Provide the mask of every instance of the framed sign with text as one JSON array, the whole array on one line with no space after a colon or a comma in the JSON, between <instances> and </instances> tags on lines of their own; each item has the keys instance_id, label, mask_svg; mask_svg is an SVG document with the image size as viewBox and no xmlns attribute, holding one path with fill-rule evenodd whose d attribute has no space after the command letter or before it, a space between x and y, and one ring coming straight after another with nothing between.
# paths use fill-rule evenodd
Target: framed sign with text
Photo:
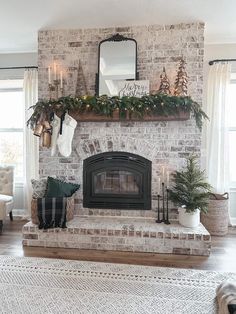
<instances>
[{"instance_id":1,"label":"framed sign with text","mask_svg":"<svg viewBox=\"0 0 236 314\"><path fill-rule=\"evenodd\" d=\"M126 96L133 97L131 96L137 97L141 97L149 94L149 80L142 80L134 81L136 80L132 81L121 81L117 82L118 87L117 85L118 95L120 97Z\"/></svg>"}]
</instances>

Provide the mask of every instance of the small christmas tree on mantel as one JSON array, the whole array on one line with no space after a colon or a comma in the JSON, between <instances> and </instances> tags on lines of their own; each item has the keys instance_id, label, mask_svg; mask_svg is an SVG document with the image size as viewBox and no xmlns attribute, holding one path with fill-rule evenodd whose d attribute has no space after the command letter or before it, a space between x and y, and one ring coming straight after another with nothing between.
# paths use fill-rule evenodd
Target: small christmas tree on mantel
<instances>
[{"instance_id":1,"label":"small christmas tree on mantel","mask_svg":"<svg viewBox=\"0 0 236 314\"><path fill-rule=\"evenodd\" d=\"M164 94L169 95L171 94L170 87L170 83L166 73L165 67L163 67L163 71L160 76L161 81L160 82L160 86L158 92L159 93L160 93Z\"/></svg>"},{"instance_id":2,"label":"small christmas tree on mantel","mask_svg":"<svg viewBox=\"0 0 236 314\"><path fill-rule=\"evenodd\" d=\"M187 96L188 86L187 88L188 82L188 78L187 73L185 68L186 62L182 59L181 58L179 65L178 71L177 73L177 77L175 81L174 90L174 95L177 96Z\"/></svg>"}]
</instances>

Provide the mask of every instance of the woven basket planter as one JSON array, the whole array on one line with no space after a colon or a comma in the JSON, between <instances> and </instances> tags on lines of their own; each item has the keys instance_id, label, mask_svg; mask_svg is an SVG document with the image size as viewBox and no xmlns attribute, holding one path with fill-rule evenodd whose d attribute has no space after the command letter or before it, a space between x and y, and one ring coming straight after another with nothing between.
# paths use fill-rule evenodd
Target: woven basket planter
<instances>
[{"instance_id":1,"label":"woven basket planter","mask_svg":"<svg viewBox=\"0 0 236 314\"><path fill-rule=\"evenodd\" d=\"M207 214L203 213L201 213L201 221L203 225L204 225L211 235L219 236L223 236L227 234L228 232L229 215L228 212L228 193L226 193L222 195L218 194L212 194L210 197Z\"/></svg>"},{"instance_id":2,"label":"woven basket planter","mask_svg":"<svg viewBox=\"0 0 236 314\"><path fill-rule=\"evenodd\" d=\"M73 197L69 197L67 198L66 215L66 220L69 221L73 219L74 215L74 199ZM31 202L31 219L34 224L39 224L38 216L37 205L37 199L33 198Z\"/></svg>"}]
</instances>

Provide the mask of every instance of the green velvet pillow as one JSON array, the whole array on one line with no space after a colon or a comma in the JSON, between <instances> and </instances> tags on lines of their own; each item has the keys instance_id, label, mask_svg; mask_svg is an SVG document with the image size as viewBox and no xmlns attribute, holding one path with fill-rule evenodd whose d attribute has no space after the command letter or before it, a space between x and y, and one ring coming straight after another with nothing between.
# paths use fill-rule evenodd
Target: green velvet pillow
<instances>
[{"instance_id":1,"label":"green velvet pillow","mask_svg":"<svg viewBox=\"0 0 236 314\"><path fill-rule=\"evenodd\" d=\"M64 182L60 180L50 177L48 177L47 182L47 187L45 195L45 197L71 197L80 187L80 185L71 183Z\"/></svg>"}]
</instances>

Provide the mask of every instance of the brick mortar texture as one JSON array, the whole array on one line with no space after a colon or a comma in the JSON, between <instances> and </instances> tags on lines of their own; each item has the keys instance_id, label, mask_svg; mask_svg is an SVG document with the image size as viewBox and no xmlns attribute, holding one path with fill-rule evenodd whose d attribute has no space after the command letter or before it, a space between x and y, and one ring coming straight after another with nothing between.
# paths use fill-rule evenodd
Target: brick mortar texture
<instances>
[{"instance_id":1,"label":"brick mortar texture","mask_svg":"<svg viewBox=\"0 0 236 314\"><path fill-rule=\"evenodd\" d=\"M65 95L75 95L79 61L83 69L88 90L90 94L94 94L95 82L95 76L97 72L98 54L98 46L100 41L113 35L118 32L125 36L133 38L137 41L138 49L137 57L139 78L150 80L150 90L157 90L161 71L164 65L173 88L179 58L183 56L187 63L186 68L189 80L188 87L189 95L198 102L202 103L204 42L204 24L200 23L183 24L163 26L157 25L88 29L68 30L48 30L40 31L38 36L39 44L38 58L39 74L39 98L48 98L48 84L47 67L55 60L66 72ZM194 152L200 155L201 141L201 134L197 128L194 119L186 121L148 122L87 122L79 123L75 131L72 154L68 159L58 155L50 157L50 150L40 147L40 176L56 175L62 179L82 183L82 169L83 159L98 152L117 150L136 152L152 161L152 169L153 209L156 208L157 179L160 174L161 166L164 165L171 171L178 169L183 165L185 157ZM82 202L82 189L77 193L76 208L77 215L83 209Z\"/></svg>"}]
</instances>

